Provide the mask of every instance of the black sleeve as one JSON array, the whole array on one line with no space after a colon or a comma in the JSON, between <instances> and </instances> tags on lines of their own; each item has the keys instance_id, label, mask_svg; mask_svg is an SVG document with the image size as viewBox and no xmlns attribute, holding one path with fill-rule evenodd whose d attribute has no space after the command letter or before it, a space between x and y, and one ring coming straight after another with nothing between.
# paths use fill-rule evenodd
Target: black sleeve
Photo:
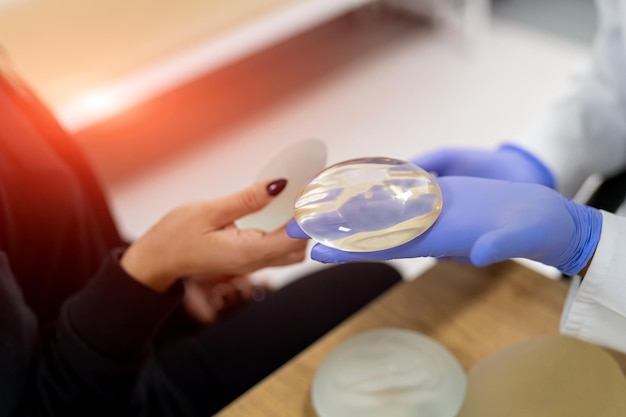
<instances>
[{"instance_id":1,"label":"black sleeve","mask_svg":"<svg viewBox=\"0 0 626 417\"><path fill-rule=\"evenodd\" d=\"M182 284L178 284L165 294L155 292L137 282L126 274L119 265L117 253L112 253L103 264L96 277L81 291L65 303L58 322L45 341L38 357L38 363L24 402L25 414L30 415L61 416L125 416L130 414L130 402L141 369L150 352L150 342L161 324L179 304L182 297Z\"/></svg>"},{"instance_id":2,"label":"black sleeve","mask_svg":"<svg viewBox=\"0 0 626 417\"><path fill-rule=\"evenodd\" d=\"M34 314L29 310L24 302L22 294L14 279L5 252L0 252L0 416L5 417L14 415L24 393L36 345L37 335L37 324Z\"/></svg>"}]
</instances>

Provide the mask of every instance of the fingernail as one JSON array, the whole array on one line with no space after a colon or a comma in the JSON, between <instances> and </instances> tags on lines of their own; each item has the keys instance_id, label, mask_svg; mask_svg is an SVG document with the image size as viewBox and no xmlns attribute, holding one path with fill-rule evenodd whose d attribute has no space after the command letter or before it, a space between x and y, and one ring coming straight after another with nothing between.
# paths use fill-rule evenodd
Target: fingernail
<instances>
[{"instance_id":1,"label":"fingernail","mask_svg":"<svg viewBox=\"0 0 626 417\"><path fill-rule=\"evenodd\" d=\"M285 179L279 179L272 182L266 186L266 190L269 195L271 196L275 196L282 192L286 186L287 184L287 180Z\"/></svg>"}]
</instances>

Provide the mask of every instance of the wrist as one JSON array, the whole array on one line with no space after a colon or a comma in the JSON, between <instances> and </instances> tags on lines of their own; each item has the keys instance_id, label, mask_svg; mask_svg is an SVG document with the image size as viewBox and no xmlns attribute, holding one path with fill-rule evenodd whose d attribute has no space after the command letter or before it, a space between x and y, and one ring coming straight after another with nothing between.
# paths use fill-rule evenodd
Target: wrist
<instances>
[{"instance_id":1,"label":"wrist","mask_svg":"<svg viewBox=\"0 0 626 417\"><path fill-rule=\"evenodd\" d=\"M581 278L582 279L584 278L593 260L593 253L592 255L588 262L578 274ZM595 250L594 253L595 255Z\"/></svg>"},{"instance_id":2,"label":"wrist","mask_svg":"<svg viewBox=\"0 0 626 417\"><path fill-rule=\"evenodd\" d=\"M566 275L572 276L585 273L595 253L600 237L602 226L602 215L599 210L588 206L575 203L572 201L564 198L568 210L574 222L575 230L571 241L571 245L566 252L568 256L566 261L559 265L554 265Z\"/></svg>"},{"instance_id":3,"label":"wrist","mask_svg":"<svg viewBox=\"0 0 626 417\"><path fill-rule=\"evenodd\" d=\"M178 277L164 272L164 268L159 267L156 261L161 257L146 255L145 251L137 244L132 244L123 254L120 259L120 265L129 276L141 284L157 292L164 293L177 281Z\"/></svg>"}]
</instances>

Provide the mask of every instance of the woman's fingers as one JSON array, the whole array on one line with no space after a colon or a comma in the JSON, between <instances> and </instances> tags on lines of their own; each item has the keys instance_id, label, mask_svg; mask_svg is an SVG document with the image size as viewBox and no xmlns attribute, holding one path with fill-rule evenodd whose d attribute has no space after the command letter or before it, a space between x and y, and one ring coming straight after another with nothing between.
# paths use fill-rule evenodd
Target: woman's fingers
<instances>
[{"instance_id":1,"label":"woman's fingers","mask_svg":"<svg viewBox=\"0 0 626 417\"><path fill-rule=\"evenodd\" d=\"M230 276L215 277L217 276L197 276L189 278L185 280L185 297L184 304L187 312L191 317L200 322L208 324L213 323L223 314L245 304L254 300L256 301L263 298L258 296L260 292L265 293L270 290L268 286L259 286L253 283L248 275L234 277Z\"/></svg>"},{"instance_id":2,"label":"woman's fingers","mask_svg":"<svg viewBox=\"0 0 626 417\"><path fill-rule=\"evenodd\" d=\"M287 184L287 180L283 179L278 179L271 181L262 181L240 191L230 195L213 201L210 205L210 213L219 223L218 227L229 224L240 218L260 210L269 204L273 198L282 192Z\"/></svg>"},{"instance_id":3,"label":"woman's fingers","mask_svg":"<svg viewBox=\"0 0 626 417\"><path fill-rule=\"evenodd\" d=\"M268 266L283 265L296 262L302 258L300 252L304 250L304 246L287 236L284 229L274 233L267 233L257 229L239 230L232 223L237 219L265 207L277 195L285 188L287 181L282 179L272 181L263 181L236 193L219 199L186 204L178 207L167 214L145 234L130 246L121 259L121 265L129 274L143 284L160 292L164 291L177 279L184 276L209 273L235 275L247 273Z\"/></svg>"},{"instance_id":4,"label":"woman's fingers","mask_svg":"<svg viewBox=\"0 0 626 417\"><path fill-rule=\"evenodd\" d=\"M293 239L286 235L284 227L272 233L257 232L256 239L247 240L250 258L256 258L257 264L261 264L265 267L270 266L278 266L287 265L303 261L305 259L308 240L303 240Z\"/></svg>"}]
</instances>

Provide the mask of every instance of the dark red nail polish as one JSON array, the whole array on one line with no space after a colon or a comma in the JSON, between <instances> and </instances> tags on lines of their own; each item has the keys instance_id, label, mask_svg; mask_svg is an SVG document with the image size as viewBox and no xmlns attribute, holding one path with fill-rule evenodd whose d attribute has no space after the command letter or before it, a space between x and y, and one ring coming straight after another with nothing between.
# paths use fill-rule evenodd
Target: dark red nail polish
<instances>
[{"instance_id":1,"label":"dark red nail polish","mask_svg":"<svg viewBox=\"0 0 626 417\"><path fill-rule=\"evenodd\" d=\"M275 196L279 194L283 191L287 184L287 180L285 179L279 179L272 182L266 186L266 190L269 195L271 196Z\"/></svg>"}]
</instances>

